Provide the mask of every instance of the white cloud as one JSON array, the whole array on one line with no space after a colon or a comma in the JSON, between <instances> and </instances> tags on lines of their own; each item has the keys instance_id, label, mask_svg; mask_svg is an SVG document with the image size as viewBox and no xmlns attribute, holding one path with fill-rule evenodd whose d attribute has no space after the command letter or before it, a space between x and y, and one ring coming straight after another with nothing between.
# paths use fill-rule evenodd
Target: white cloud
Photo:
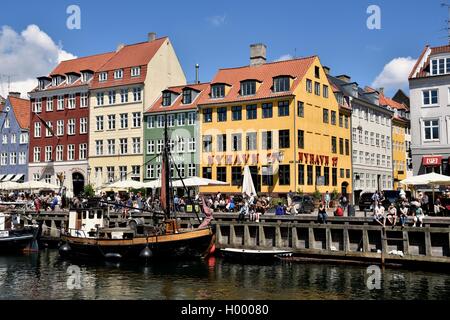
<instances>
[{"instance_id":1,"label":"white cloud","mask_svg":"<svg viewBox=\"0 0 450 320\"><path fill-rule=\"evenodd\" d=\"M279 57L279 58L275 60L275 62L284 61L293 59L293 56L290 54L285 54Z\"/></svg>"},{"instance_id":2,"label":"white cloud","mask_svg":"<svg viewBox=\"0 0 450 320\"><path fill-rule=\"evenodd\" d=\"M224 14L222 15L218 15L212 16L207 18L208 22L214 26L214 27L218 27L224 24L225 24L226 19L226 15Z\"/></svg>"},{"instance_id":3,"label":"white cloud","mask_svg":"<svg viewBox=\"0 0 450 320\"><path fill-rule=\"evenodd\" d=\"M372 84L372 87L377 88L385 88L386 90L407 89L408 85L408 77L416 62L416 60L411 57L399 57L392 60L384 66L382 71L376 78Z\"/></svg>"},{"instance_id":4,"label":"white cloud","mask_svg":"<svg viewBox=\"0 0 450 320\"><path fill-rule=\"evenodd\" d=\"M25 29L20 34L10 27L6 26L0 27L0 95L6 96L8 93L8 75L11 82L10 91L16 91L21 92L22 97L26 97L28 92L32 90L37 84L36 77L46 75L62 61L72 59L77 57L72 54L63 50L61 45L56 43L43 31L37 25L30 25Z\"/></svg>"}]
</instances>

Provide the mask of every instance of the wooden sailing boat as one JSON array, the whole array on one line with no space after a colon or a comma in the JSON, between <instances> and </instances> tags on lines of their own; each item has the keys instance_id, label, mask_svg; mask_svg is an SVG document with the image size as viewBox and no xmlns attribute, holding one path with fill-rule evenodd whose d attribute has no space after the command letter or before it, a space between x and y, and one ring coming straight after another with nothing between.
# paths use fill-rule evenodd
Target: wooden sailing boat
<instances>
[{"instance_id":1,"label":"wooden sailing boat","mask_svg":"<svg viewBox=\"0 0 450 320\"><path fill-rule=\"evenodd\" d=\"M162 162L161 205L164 213L153 212L154 224L146 225L135 220L130 220L127 226L123 228L117 227L110 227L106 209L97 208L71 210L69 216L69 228L62 236L63 245L58 249L61 255L67 257L77 257L98 258L108 260L126 260L168 258L184 257L189 258L207 255L213 245L214 233L210 223L212 219L212 211L208 208L203 199L203 208L206 218L197 229L181 229L171 213L170 208L170 187L169 160L170 152L168 142L167 117L166 115L165 128L165 145Z\"/></svg>"}]
</instances>

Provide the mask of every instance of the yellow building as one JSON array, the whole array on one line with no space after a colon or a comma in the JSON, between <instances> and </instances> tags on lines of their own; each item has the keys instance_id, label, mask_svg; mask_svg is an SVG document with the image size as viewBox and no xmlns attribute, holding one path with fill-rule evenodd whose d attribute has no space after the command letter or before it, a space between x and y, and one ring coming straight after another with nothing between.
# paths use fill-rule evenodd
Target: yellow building
<instances>
[{"instance_id":1,"label":"yellow building","mask_svg":"<svg viewBox=\"0 0 450 320\"><path fill-rule=\"evenodd\" d=\"M409 121L406 117L406 107L403 105L387 97L382 93L380 93L380 104L395 111L392 120L392 145L393 157L392 155L393 164L394 190L397 190L400 186L399 182L407 178L407 160L406 137L406 130L409 126Z\"/></svg>"},{"instance_id":2,"label":"yellow building","mask_svg":"<svg viewBox=\"0 0 450 320\"><path fill-rule=\"evenodd\" d=\"M202 193L241 193L243 167L249 166L257 192L265 194L284 194L290 191L301 191L305 193L313 193L317 188L321 193L334 191L351 194L351 155L349 114L342 113L326 74L317 56L272 63L266 63L266 47L260 44L251 46L251 65L239 68L221 69L210 84L209 95L204 95L198 103L201 146L200 162L200 175L204 177L228 182L229 186L200 188Z\"/></svg>"},{"instance_id":3,"label":"yellow building","mask_svg":"<svg viewBox=\"0 0 450 320\"><path fill-rule=\"evenodd\" d=\"M97 188L107 183L119 180L143 180L144 170L144 122L143 115L144 109L156 101L162 91L169 86L186 84L186 78L170 41L167 37L156 39L154 34L150 34L147 42L124 46L119 46L113 57L99 70L95 73L90 92L90 123L89 154L90 182Z\"/></svg>"}]
</instances>

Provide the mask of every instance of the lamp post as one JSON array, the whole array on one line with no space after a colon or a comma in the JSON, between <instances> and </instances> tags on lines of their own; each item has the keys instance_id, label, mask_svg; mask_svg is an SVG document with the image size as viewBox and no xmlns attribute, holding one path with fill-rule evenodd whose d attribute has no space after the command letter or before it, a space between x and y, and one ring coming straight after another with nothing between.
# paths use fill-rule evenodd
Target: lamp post
<instances>
[{"instance_id":1,"label":"lamp post","mask_svg":"<svg viewBox=\"0 0 450 320\"><path fill-rule=\"evenodd\" d=\"M90 180L91 170L92 170L90 166L88 166L87 171L87 175L88 185L90 185Z\"/></svg>"}]
</instances>

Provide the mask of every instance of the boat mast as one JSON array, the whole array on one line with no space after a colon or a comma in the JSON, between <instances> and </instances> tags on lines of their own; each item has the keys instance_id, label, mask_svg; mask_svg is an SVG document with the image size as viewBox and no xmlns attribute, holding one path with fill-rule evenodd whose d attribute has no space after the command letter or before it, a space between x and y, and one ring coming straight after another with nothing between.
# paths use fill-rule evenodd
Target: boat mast
<instances>
[{"instance_id":1,"label":"boat mast","mask_svg":"<svg viewBox=\"0 0 450 320\"><path fill-rule=\"evenodd\" d=\"M170 145L169 147L168 130L167 117L167 113L165 114L164 137L164 146L165 144L163 155L163 164L165 168L164 173L164 185L162 185L162 188L164 188L166 197L165 198L165 213L167 218L170 218L170 196L171 198L170 191L170 178L169 155L169 151Z\"/></svg>"}]
</instances>

